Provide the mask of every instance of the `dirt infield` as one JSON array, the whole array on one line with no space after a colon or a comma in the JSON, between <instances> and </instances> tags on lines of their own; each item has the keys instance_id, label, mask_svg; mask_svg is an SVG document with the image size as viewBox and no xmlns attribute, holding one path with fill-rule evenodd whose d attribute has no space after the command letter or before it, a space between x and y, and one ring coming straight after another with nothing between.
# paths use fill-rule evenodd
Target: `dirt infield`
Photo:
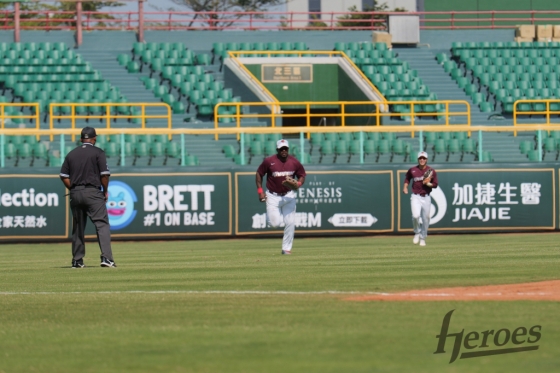
<instances>
[{"instance_id":1,"label":"dirt infield","mask_svg":"<svg viewBox=\"0 0 560 373\"><path fill-rule=\"evenodd\" d=\"M354 301L516 301L521 300L544 301L560 301L560 280L554 280L552 281L546 281L530 283L465 287L442 288L438 289L415 290L397 293L382 293L371 295L357 296L345 298L345 300Z\"/></svg>"}]
</instances>

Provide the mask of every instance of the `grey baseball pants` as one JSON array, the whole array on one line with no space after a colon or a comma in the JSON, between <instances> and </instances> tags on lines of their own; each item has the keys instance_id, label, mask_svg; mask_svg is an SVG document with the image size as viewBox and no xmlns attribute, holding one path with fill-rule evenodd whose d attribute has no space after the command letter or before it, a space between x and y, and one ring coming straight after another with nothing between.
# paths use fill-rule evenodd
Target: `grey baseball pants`
<instances>
[{"instance_id":1,"label":"grey baseball pants","mask_svg":"<svg viewBox=\"0 0 560 373\"><path fill-rule=\"evenodd\" d=\"M412 194L411 199L412 220L414 233L419 234L422 240L426 240L428 234L428 230L430 219L431 198L429 195L422 197L418 195Z\"/></svg>"},{"instance_id":2,"label":"grey baseball pants","mask_svg":"<svg viewBox=\"0 0 560 373\"><path fill-rule=\"evenodd\" d=\"M74 187L70 192L70 204L73 216L72 235L72 254L74 260L81 260L85 255L85 249L84 234L88 216L94 224L96 228L98 240L102 255L108 259L113 260L111 245L110 227L105 198L103 192L94 188Z\"/></svg>"}]
</instances>

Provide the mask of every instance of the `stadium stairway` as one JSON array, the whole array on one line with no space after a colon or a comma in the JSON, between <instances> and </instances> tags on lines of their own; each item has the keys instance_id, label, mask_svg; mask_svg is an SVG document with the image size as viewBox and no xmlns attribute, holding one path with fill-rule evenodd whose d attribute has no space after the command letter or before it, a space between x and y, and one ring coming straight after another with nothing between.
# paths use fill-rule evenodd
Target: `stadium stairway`
<instances>
[{"instance_id":1,"label":"stadium stairway","mask_svg":"<svg viewBox=\"0 0 560 373\"><path fill-rule=\"evenodd\" d=\"M424 83L430 88L432 92L437 94L439 99L446 100L464 100L470 103L471 109L471 121L472 125L501 125L506 124L504 120L499 121L488 120L488 113L481 112L479 106L474 104L469 96L462 90L457 87L457 85L438 63L435 58L437 53L445 52L448 53L448 50L442 49L412 48L397 48L393 49L398 53L400 59L407 61L412 69L418 70L418 76L422 78ZM510 133L497 133L487 132L483 134L483 148L486 152L490 149L494 162L520 162L527 161L526 156L518 151L519 147L519 143L524 137L515 137ZM477 133L472 133L472 138L478 141Z\"/></svg>"},{"instance_id":2,"label":"stadium stairway","mask_svg":"<svg viewBox=\"0 0 560 373\"><path fill-rule=\"evenodd\" d=\"M98 51L100 50L90 51L86 50L81 52L84 59L90 62L95 69L99 70L104 78L120 89L121 93L127 98L129 102L161 102L161 100L155 97L152 92L147 90L139 79L140 74L128 74L125 68L119 65L117 60L115 51ZM185 118L188 119L193 116L186 114L173 114L173 127L182 127ZM164 120L158 120L157 126L167 126Z\"/></svg>"},{"instance_id":3,"label":"stadium stairway","mask_svg":"<svg viewBox=\"0 0 560 373\"><path fill-rule=\"evenodd\" d=\"M483 149L491 152L492 156L494 162L501 162L505 163L514 162L527 162L527 156L523 154L519 151L519 143L524 140L532 139L534 138L533 133L529 134L521 134L517 137L513 137L513 133L503 133L487 132L483 134ZM477 139L478 133L472 133L471 137Z\"/></svg>"},{"instance_id":4,"label":"stadium stairway","mask_svg":"<svg viewBox=\"0 0 560 373\"><path fill-rule=\"evenodd\" d=\"M442 52L447 52L444 50L435 50L423 48L396 48L394 49L398 54L400 59L407 61L411 68L418 71L418 76L422 78L423 82L430 88L431 92L436 93L440 100L464 100L470 103L471 109L471 123L474 125L492 125L496 123L488 120L488 113L482 113L477 105L473 104L471 98L465 94L465 92L458 88L457 85L438 63L435 59L436 54Z\"/></svg>"}]
</instances>

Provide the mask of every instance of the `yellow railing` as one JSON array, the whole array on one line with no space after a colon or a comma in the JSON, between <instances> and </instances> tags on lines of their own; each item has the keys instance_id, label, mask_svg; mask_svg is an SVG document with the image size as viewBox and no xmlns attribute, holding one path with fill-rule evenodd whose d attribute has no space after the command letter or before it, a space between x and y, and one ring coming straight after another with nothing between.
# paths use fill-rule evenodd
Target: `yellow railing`
<instances>
[{"instance_id":1,"label":"yellow railing","mask_svg":"<svg viewBox=\"0 0 560 373\"><path fill-rule=\"evenodd\" d=\"M245 134L272 134L281 132L283 134L314 133L342 133L365 132L377 132L411 133L411 125L393 125L389 126L328 126L322 127L315 126L303 129L302 127L283 127L279 128L265 127L233 127L216 129L212 128L147 128L143 129L137 128L96 128L97 135L139 134L148 135L164 134L169 136L182 135L207 135L212 136L216 133L220 135ZM427 125L415 126L413 130L415 133L424 132L498 132L533 131L541 130L548 131L560 131L560 124L520 124L516 127L510 126L483 126L462 124L449 126L435 125ZM0 130L0 135L10 136L27 135L47 136L64 135L70 135L79 136L82 128L70 129L37 129L5 128Z\"/></svg>"},{"instance_id":2,"label":"yellow railing","mask_svg":"<svg viewBox=\"0 0 560 373\"><path fill-rule=\"evenodd\" d=\"M410 127L414 127L416 123L416 117L428 117L441 116L445 118L445 127L450 126L450 117L466 117L465 123L452 124L471 126L471 115L470 106L467 101L453 100L443 100L441 101L385 101L390 105L403 105L409 109L401 112L381 112L379 102L365 101L344 101L322 102L280 102L223 102L216 105L214 111L214 128L219 129L220 119L227 118L235 119L236 127L241 128L241 119L247 118L260 119L270 119L272 129L276 126L276 118L306 117L306 128L311 128L311 118L340 118L340 124L344 127L348 117L355 117L368 118L367 125L380 126L382 117L401 117L410 118L409 131L414 135L414 130ZM271 105L299 106L305 108L305 113L287 114L273 110L269 113L243 113L242 107L272 106ZM312 113L310 109L322 106L338 106L340 113ZM444 111L420 112L415 110L415 105L432 105L436 107L440 105L444 106ZM348 108L364 105L375 105L375 111L369 112L349 112ZM465 111L450 111L449 105L465 105ZM233 107L232 112L220 113L220 107ZM428 125L437 123L422 123L422 126ZM219 137L216 132L216 140Z\"/></svg>"},{"instance_id":3,"label":"yellow railing","mask_svg":"<svg viewBox=\"0 0 560 373\"><path fill-rule=\"evenodd\" d=\"M518 121L518 115L545 115L547 125L552 125L550 120L552 115L560 115L560 99L522 99L514 102L513 107L513 123L514 127L519 126ZM525 110L518 110L518 106L523 104L540 104L544 106L544 110L533 110L529 111ZM551 110L551 104L556 104L555 110ZM514 131L514 136L517 136L517 131Z\"/></svg>"},{"instance_id":4,"label":"yellow railing","mask_svg":"<svg viewBox=\"0 0 560 373\"><path fill-rule=\"evenodd\" d=\"M228 51L229 55L234 57L239 58L257 55L261 56L264 55L268 57L276 56L281 54L288 55L294 55L298 57L314 57L320 55L325 55L329 57L339 57L345 54L341 51L325 51L307 50L301 51L297 50L285 51L281 50L275 51L266 50L262 51L253 50L251 51Z\"/></svg>"},{"instance_id":5,"label":"yellow railing","mask_svg":"<svg viewBox=\"0 0 560 373\"><path fill-rule=\"evenodd\" d=\"M38 103L0 103L0 116L1 128L4 129L7 120L14 121L12 120L31 119L35 119L35 128L38 129L40 128L40 111ZM26 115L21 113L15 114L7 114L5 109L9 107L16 108L22 109L20 108L26 107L31 108L33 114Z\"/></svg>"},{"instance_id":6,"label":"yellow railing","mask_svg":"<svg viewBox=\"0 0 560 373\"><path fill-rule=\"evenodd\" d=\"M146 129L146 120L151 119L166 119L168 129L172 129L172 111L170 106L165 103L50 103L50 129L54 129L54 124L55 120L70 120L72 129L76 129L76 119L98 119L105 120L106 128L111 129L111 120L116 119L141 119L141 129ZM101 114L76 114L76 107L84 107L86 112L88 107L99 107ZM166 108L166 114L146 114L146 108ZM129 112L132 108L140 108L139 114L125 113L119 113L118 107L127 108ZM70 108L70 113L66 114L54 113L60 111L63 107ZM75 139L74 133L71 139Z\"/></svg>"}]
</instances>

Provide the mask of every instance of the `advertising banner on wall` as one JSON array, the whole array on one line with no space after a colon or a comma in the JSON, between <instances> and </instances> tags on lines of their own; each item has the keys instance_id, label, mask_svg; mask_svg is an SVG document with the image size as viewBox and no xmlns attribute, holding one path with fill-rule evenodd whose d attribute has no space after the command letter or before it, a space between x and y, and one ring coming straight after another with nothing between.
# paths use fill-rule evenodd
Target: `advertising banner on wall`
<instances>
[{"instance_id":1,"label":"advertising banner on wall","mask_svg":"<svg viewBox=\"0 0 560 373\"><path fill-rule=\"evenodd\" d=\"M506 231L540 229L556 229L555 169L550 168L533 169L453 169L437 170L439 186L431 192L431 210L430 231L466 231L501 230ZM410 205L410 195L402 194L402 188L406 171L397 171L399 216L398 231L412 231L412 225Z\"/></svg>"},{"instance_id":2,"label":"advertising banner on wall","mask_svg":"<svg viewBox=\"0 0 560 373\"><path fill-rule=\"evenodd\" d=\"M308 233L375 232L392 232L394 227L393 171L312 171L307 173L305 183L297 192L296 223L296 234L303 232ZM255 172L239 172L235 174L236 194L236 234L259 234L283 231L281 229L268 227L266 216L266 204L259 202L255 181Z\"/></svg>"},{"instance_id":3,"label":"advertising banner on wall","mask_svg":"<svg viewBox=\"0 0 560 373\"><path fill-rule=\"evenodd\" d=\"M231 172L217 172L215 173L185 173L115 174L111 176L107 206L111 228L111 235L115 238L123 237L132 238L166 237L232 235ZM92 224L88 223L87 234L96 234Z\"/></svg>"},{"instance_id":4,"label":"advertising banner on wall","mask_svg":"<svg viewBox=\"0 0 560 373\"><path fill-rule=\"evenodd\" d=\"M69 235L69 202L66 189L58 176L27 174L0 175L0 240L29 239L66 239Z\"/></svg>"}]
</instances>

